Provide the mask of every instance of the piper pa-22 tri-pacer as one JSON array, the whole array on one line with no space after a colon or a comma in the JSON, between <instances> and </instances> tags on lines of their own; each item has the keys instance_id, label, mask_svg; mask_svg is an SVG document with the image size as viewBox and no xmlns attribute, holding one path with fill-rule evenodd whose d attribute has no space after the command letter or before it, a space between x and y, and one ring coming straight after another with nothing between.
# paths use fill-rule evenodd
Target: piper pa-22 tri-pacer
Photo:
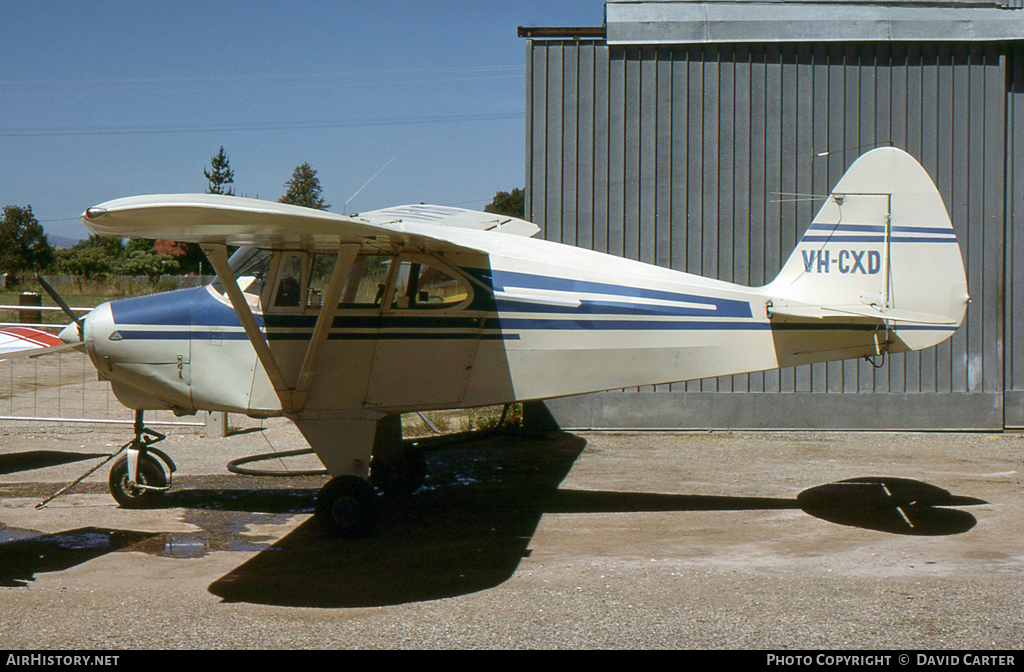
<instances>
[{"instance_id":1,"label":"piper pa-22 tri-pacer","mask_svg":"<svg viewBox=\"0 0 1024 672\"><path fill-rule=\"evenodd\" d=\"M960 326L969 299L961 253L944 202L926 171L906 152L886 146L861 155L837 184L775 280L762 287L750 288L534 238L537 226L519 219L446 207L412 205L346 216L277 203L220 195L155 195L118 199L89 208L80 219L95 234L201 243L218 276L210 286L105 303L62 332L61 340L83 346L122 404L137 410L168 409L185 414L203 410L286 417L295 423L332 477L317 496L316 516L329 532L343 536L362 536L374 529L379 494L414 489L422 482L422 466L402 449L400 413L485 406L916 350L943 342ZM111 484L122 506L166 488L167 475L136 423L136 437Z\"/></svg>"}]
</instances>

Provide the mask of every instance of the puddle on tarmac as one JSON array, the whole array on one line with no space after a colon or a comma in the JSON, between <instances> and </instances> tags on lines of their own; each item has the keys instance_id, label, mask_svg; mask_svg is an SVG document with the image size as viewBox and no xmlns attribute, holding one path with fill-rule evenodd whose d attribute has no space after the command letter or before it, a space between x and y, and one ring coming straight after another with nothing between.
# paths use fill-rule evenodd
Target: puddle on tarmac
<instances>
[{"instance_id":1,"label":"puddle on tarmac","mask_svg":"<svg viewBox=\"0 0 1024 672\"><path fill-rule=\"evenodd\" d=\"M38 571L52 571L52 567L72 565L89 558L120 551L139 552L155 556L186 559L200 558L214 552L227 551L259 553L271 549L295 517L312 515L315 490L301 488L292 490L187 490L168 495L161 503L161 509L176 509L180 511L179 521L195 528L193 532L143 532L95 527L88 527L47 534L37 530L9 527L0 522L0 585L21 585ZM5 578L4 565L16 566L17 571ZM133 512L126 512L127 517L122 526L129 527Z\"/></svg>"},{"instance_id":2,"label":"puddle on tarmac","mask_svg":"<svg viewBox=\"0 0 1024 672\"><path fill-rule=\"evenodd\" d=\"M0 545L19 540L26 539L38 536L39 532L15 528L11 528L5 527L0 524Z\"/></svg>"},{"instance_id":3,"label":"puddle on tarmac","mask_svg":"<svg viewBox=\"0 0 1024 672\"><path fill-rule=\"evenodd\" d=\"M249 532L249 526L282 526L287 524L294 514L246 514L205 511L188 511L183 521L199 527L199 531L184 533L159 533L126 550L162 557L189 559L199 558L213 552L231 551L236 552L259 552L270 550L281 535L262 535Z\"/></svg>"}]
</instances>

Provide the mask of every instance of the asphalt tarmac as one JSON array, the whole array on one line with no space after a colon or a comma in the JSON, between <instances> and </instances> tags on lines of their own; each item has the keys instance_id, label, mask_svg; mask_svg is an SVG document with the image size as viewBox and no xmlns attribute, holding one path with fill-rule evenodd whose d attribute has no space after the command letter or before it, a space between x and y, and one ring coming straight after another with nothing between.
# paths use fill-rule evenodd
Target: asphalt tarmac
<instances>
[{"instance_id":1,"label":"asphalt tarmac","mask_svg":"<svg viewBox=\"0 0 1024 672\"><path fill-rule=\"evenodd\" d=\"M1024 492L1021 485L1024 438L1016 434L747 432L685 433L580 433L492 436L439 447L428 452L428 482L410 498L386 500L379 530L371 539L327 539L312 518L313 502L325 476L246 476L227 472L226 463L241 456L302 448L302 438L286 421L276 421L221 439L179 434L160 444L178 464L173 488L155 509L121 510L106 492L106 467L40 509L35 506L128 440L127 429L0 424L0 649L226 649L283 648L529 649L578 648L961 650L1019 649L1024 639ZM307 456L250 465L294 473L319 466Z\"/></svg>"}]
</instances>

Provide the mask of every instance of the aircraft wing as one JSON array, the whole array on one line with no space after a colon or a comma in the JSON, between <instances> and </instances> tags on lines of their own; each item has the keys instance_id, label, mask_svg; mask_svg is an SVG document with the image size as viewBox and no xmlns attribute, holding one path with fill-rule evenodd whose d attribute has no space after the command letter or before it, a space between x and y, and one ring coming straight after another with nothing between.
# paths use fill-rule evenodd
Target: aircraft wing
<instances>
[{"instance_id":1,"label":"aircraft wing","mask_svg":"<svg viewBox=\"0 0 1024 672\"><path fill-rule=\"evenodd\" d=\"M8 327L0 327L0 360L4 360L19 356L26 355L30 357L39 354L49 354L53 348L68 349L56 335L36 328L19 326L10 326Z\"/></svg>"},{"instance_id":2,"label":"aircraft wing","mask_svg":"<svg viewBox=\"0 0 1024 672\"><path fill-rule=\"evenodd\" d=\"M359 217L381 225L402 223L407 224L421 224L500 232L527 237L531 237L540 231L539 227L522 219L501 215L446 206L424 205L407 205L360 213Z\"/></svg>"},{"instance_id":3,"label":"aircraft wing","mask_svg":"<svg viewBox=\"0 0 1024 672\"><path fill-rule=\"evenodd\" d=\"M441 227L487 230L530 236L538 228L523 220L440 206L404 206L349 216L292 205L238 197L209 194L178 194L130 197L111 201L90 208L81 215L81 222L95 234L267 248L289 248L300 249L329 248L348 243L410 244L428 251L475 251L431 233L441 233Z\"/></svg>"}]
</instances>

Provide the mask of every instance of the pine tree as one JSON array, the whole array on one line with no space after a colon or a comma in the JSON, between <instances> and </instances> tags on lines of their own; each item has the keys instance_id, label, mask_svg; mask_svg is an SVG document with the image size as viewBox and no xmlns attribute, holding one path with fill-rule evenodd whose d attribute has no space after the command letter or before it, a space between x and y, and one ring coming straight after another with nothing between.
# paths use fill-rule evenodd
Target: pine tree
<instances>
[{"instance_id":1,"label":"pine tree","mask_svg":"<svg viewBox=\"0 0 1024 672\"><path fill-rule=\"evenodd\" d=\"M229 160L222 145L218 153L211 158L211 171L203 170L204 174L209 183L207 193L234 196L234 188L228 187L226 191L224 186L233 184L233 171L229 165Z\"/></svg>"},{"instance_id":2,"label":"pine tree","mask_svg":"<svg viewBox=\"0 0 1024 672\"><path fill-rule=\"evenodd\" d=\"M294 170L291 180L285 183L287 189L286 194L278 200L282 203L286 203L323 210L328 210L331 206L322 199L322 191L319 180L316 176L317 171L311 168L308 163L303 163Z\"/></svg>"}]
</instances>

